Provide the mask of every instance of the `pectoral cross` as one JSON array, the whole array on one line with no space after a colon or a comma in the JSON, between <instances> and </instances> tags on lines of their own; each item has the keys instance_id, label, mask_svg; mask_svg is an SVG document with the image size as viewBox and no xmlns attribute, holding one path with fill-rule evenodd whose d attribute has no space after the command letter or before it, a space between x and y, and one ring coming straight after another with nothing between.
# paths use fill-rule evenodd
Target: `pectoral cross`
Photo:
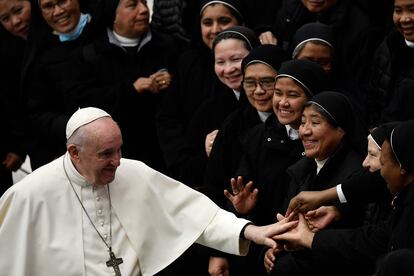
<instances>
[{"instance_id":1,"label":"pectoral cross","mask_svg":"<svg viewBox=\"0 0 414 276\"><path fill-rule=\"evenodd\" d=\"M121 273L119 269L119 265L123 263L123 259L121 258L116 258L116 257L112 250L110 248L109 256L110 254L110 261L109 259L106 263L107 267L112 267L114 270L116 276L121 276Z\"/></svg>"}]
</instances>

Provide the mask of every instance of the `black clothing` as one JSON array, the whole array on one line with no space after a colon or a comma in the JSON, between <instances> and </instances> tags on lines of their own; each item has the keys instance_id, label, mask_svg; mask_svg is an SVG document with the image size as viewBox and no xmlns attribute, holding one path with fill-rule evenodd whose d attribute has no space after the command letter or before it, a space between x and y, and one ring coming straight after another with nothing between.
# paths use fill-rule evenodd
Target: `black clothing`
<instances>
[{"instance_id":1,"label":"black clothing","mask_svg":"<svg viewBox=\"0 0 414 276\"><path fill-rule=\"evenodd\" d=\"M397 196L393 201L394 209L388 221L380 225L372 225L352 230L323 230L315 234L312 245L312 252L315 266L323 268L330 269L341 267L348 267L348 269L364 269L370 273L374 272L375 262L383 254L397 250L407 248L414 248L414 238L412 234L414 230L414 187L413 182L405 187Z\"/></svg>"},{"instance_id":2,"label":"black clothing","mask_svg":"<svg viewBox=\"0 0 414 276\"><path fill-rule=\"evenodd\" d=\"M80 38L72 41L62 42L57 41L57 37L53 37L54 40L40 53L36 56L30 71L25 77L24 92L27 96L27 106L30 120L31 142L29 154L31 159L32 170L49 162L63 154L66 150L66 137L65 135L66 125L71 115L76 109L69 110L65 108L65 100L61 86L63 78L67 71L66 66L68 62L77 56L82 43Z\"/></svg>"},{"instance_id":3,"label":"black clothing","mask_svg":"<svg viewBox=\"0 0 414 276\"><path fill-rule=\"evenodd\" d=\"M369 111L369 118L370 126L376 126L381 123L392 121L402 121L414 118L414 109L412 108L413 96L411 92L414 87L414 66L411 61L414 59L414 49L407 46L403 36L398 31L394 30L388 35L377 49L371 71L370 82L368 89L368 100L367 104Z\"/></svg>"},{"instance_id":4,"label":"black clothing","mask_svg":"<svg viewBox=\"0 0 414 276\"><path fill-rule=\"evenodd\" d=\"M242 105L246 104L245 96L243 92L240 93L240 100L237 99L233 91L229 88L225 88L224 90L219 92L216 96L206 100L197 110L189 124L187 134L190 139L187 149L185 153L187 157L180 165L178 169L182 180L185 184L194 187L202 187L205 170L208 158L205 151L205 143L206 135L216 129L218 129L229 114Z\"/></svg>"},{"instance_id":5,"label":"black clothing","mask_svg":"<svg viewBox=\"0 0 414 276\"><path fill-rule=\"evenodd\" d=\"M31 4L31 16L30 29L23 63L21 83L22 95L27 105L28 114L30 122L29 133L30 138L29 153L32 169L35 169L49 162L63 154L66 150L66 141L65 132L66 124L70 116L75 110L66 110L64 105L65 101L62 91L62 79L67 73L66 64L78 55L82 45L88 35L89 22L84 28L80 36L73 40L60 42L59 38L47 24L42 15L37 1L33 0ZM80 1L81 11L90 10L93 5L84 1Z\"/></svg>"},{"instance_id":6,"label":"black clothing","mask_svg":"<svg viewBox=\"0 0 414 276\"><path fill-rule=\"evenodd\" d=\"M249 130L244 143L243 154L239 168L233 177L241 175L245 185L249 181L253 181L254 185L259 191L256 205L252 211L248 215L248 219L257 225L267 225L275 222L277 213L282 211L283 199L287 189L287 179L286 168L301 158L303 150L301 140L291 140L288 136L286 127L277 121L277 117L273 114L262 124L260 124ZM263 247L252 244L247 257L233 258L233 262L232 271L236 271L235 275L261 275L258 273L263 273L263 262L258 260Z\"/></svg>"},{"instance_id":7,"label":"black clothing","mask_svg":"<svg viewBox=\"0 0 414 276\"><path fill-rule=\"evenodd\" d=\"M0 48L1 62L4 69L0 75L0 82L2 85L0 101L0 116L3 130L0 136L0 196L13 184L11 171L7 170L1 162L4 161L8 153L15 153L24 161L27 149L25 138L25 111L24 104L19 92L21 67L24 50L26 42L22 39L11 35L0 30Z\"/></svg>"},{"instance_id":8,"label":"black clothing","mask_svg":"<svg viewBox=\"0 0 414 276\"><path fill-rule=\"evenodd\" d=\"M288 137L286 126L279 123L275 115L273 113L264 124L260 124L249 131L243 151L243 156L235 176L242 176L245 184L252 180L255 186L259 191L257 203L248 218L258 225L265 225L270 223L274 223L276 214L282 211L283 202L287 189L287 179L286 169L297 161L302 157L303 147L300 139L292 140Z\"/></svg>"},{"instance_id":9,"label":"black clothing","mask_svg":"<svg viewBox=\"0 0 414 276\"><path fill-rule=\"evenodd\" d=\"M351 1L339 1L330 9L319 15L310 13L300 0L284 0L274 25L274 32L281 46L287 50L291 48L292 38L298 28L307 23L318 21L331 27L334 38L335 60L338 79L337 87L343 87L350 97L358 104L358 109L365 113L365 103L366 97L362 92L362 84L367 81L367 77L366 73L372 61L372 54L382 39L379 28L372 24L372 23L367 15L361 10L359 6Z\"/></svg>"},{"instance_id":10,"label":"black clothing","mask_svg":"<svg viewBox=\"0 0 414 276\"><path fill-rule=\"evenodd\" d=\"M217 135L207 163L204 182L206 193L212 200L222 208L227 209L227 199L223 193L224 189L231 190L230 179L235 176L235 173L239 166L242 155L242 150L246 142L248 130L261 123L257 110L249 104L246 105L236 110L228 116L221 126Z\"/></svg>"},{"instance_id":11,"label":"black clothing","mask_svg":"<svg viewBox=\"0 0 414 276\"><path fill-rule=\"evenodd\" d=\"M357 174L361 173L362 169L361 167L362 157L356 152L345 145L341 144L337 149L329 158L321 169L316 175L316 161L312 158L304 157L286 170L291 179L286 196L285 207L287 208L289 200L301 191L311 190L318 191L332 187L337 183L341 183ZM272 275L301 275L319 275L318 268L313 265L310 250L303 250L295 252L287 253L280 255L272 271ZM342 216L340 221L333 223L328 227L332 228L355 227L362 224L364 213L361 205L355 204L344 204L337 206L341 211Z\"/></svg>"},{"instance_id":12,"label":"black clothing","mask_svg":"<svg viewBox=\"0 0 414 276\"><path fill-rule=\"evenodd\" d=\"M187 158L186 151L191 140L187 133L189 124L194 114L200 105L207 99L215 96L224 89L224 85L217 78L214 71L214 62L213 55L205 45L202 50L198 49L190 50L182 54L177 62L176 73L173 77L170 91L165 96L162 101L157 118L157 129L159 141L163 153L167 168L167 174L179 180L183 180L180 174L180 165Z\"/></svg>"},{"instance_id":13,"label":"black clothing","mask_svg":"<svg viewBox=\"0 0 414 276\"><path fill-rule=\"evenodd\" d=\"M286 195L284 209L285 211L290 200L301 191L321 191L332 187L362 173L363 170L361 166L362 158L356 151L343 144L341 144L329 158L321 169L317 175L316 173L317 165L313 158L304 157L296 163L288 168L287 171L291 180ZM354 208L359 206L355 204L354 207L345 206L349 204L342 204L339 208L343 211L352 212L352 220L348 222L343 222L339 225L355 226L361 223L363 212ZM341 221L344 219L345 215L344 213Z\"/></svg>"}]
</instances>

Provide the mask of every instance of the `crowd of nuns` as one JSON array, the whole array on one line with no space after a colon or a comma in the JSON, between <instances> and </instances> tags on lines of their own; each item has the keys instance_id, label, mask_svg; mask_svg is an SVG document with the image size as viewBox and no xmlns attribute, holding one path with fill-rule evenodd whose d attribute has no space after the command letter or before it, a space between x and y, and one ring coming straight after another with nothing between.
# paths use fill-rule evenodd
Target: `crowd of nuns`
<instances>
[{"instance_id":1,"label":"crowd of nuns","mask_svg":"<svg viewBox=\"0 0 414 276\"><path fill-rule=\"evenodd\" d=\"M12 185L12 171L17 171L28 155L32 171L62 155L66 151L65 128L70 115L80 107L94 106L107 110L120 126L123 136L123 157L140 160L171 177L209 196L217 205L259 225L276 222L276 214L286 214L292 198L302 191L323 191L335 186L339 197L307 213L308 227L317 233L337 229L366 233L363 240L348 237L348 243L361 246L341 247L341 253L320 257L319 248L290 251L282 247L272 251L252 244L247 256L232 256L195 244L158 275L374 275L412 275L414 239L411 234L414 229L414 177L414 154L412 145L414 108L414 0L319 0L256 0L154 0L152 18L146 0L0 0L0 59L2 63L0 109L3 130L0 139L0 194ZM368 229L383 224L388 231L373 243ZM331 237L326 243L335 243L338 239ZM329 224L320 221L329 216Z\"/></svg>"}]
</instances>

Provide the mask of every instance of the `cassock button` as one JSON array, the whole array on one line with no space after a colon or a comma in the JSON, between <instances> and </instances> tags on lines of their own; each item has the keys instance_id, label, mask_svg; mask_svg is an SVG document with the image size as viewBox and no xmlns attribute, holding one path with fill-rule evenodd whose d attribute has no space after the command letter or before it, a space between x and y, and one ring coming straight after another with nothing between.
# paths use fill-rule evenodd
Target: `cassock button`
<instances>
[{"instance_id":1,"label":"cassock button","mask_svg":"<svg viewBox=\"0 0 414 276\"><path fill-rule=\"evenodd\" d=\"M104 222L102 221L101 220L100 224L103 228L104 225Z\"/></svg>"},{"instance_id":2,"label":"cassock button","mask_svg":"<svg viewBox=\"0 0 414 276\"><path fill-rule=\"evenodd\" d=\"M102 210L100 208L98 211L98 214L102 214Z\"/></svg>"},{"instance_id":3,"label":"cassock button","mask_svg":"<svg viewBox=\"0 0 414 276\"><path fill-rule=\"evenodd\" d=\"M269 138L267 138L267 141L270 142L272 140L269 136Z\"/></svg>"},{"instance_id":4,"label":"cassock button","mask_svg":"<svg viewBox=\"0 0 414 276\"><path fill-rule=\"evenodd\" d=\"M98 197L100 196L96 197L96 201L100 201L100 197Z\"/></svg>"},{"instance_id":5,"label":"cassock button","mask_svg":"<svg viewBox=\"0 0 414 276\"><path fill-rule=\"evenodd\" d=\"M286 141L283 140L281 140L280 143L282 144Z\"/></svg>"}]
</instances>

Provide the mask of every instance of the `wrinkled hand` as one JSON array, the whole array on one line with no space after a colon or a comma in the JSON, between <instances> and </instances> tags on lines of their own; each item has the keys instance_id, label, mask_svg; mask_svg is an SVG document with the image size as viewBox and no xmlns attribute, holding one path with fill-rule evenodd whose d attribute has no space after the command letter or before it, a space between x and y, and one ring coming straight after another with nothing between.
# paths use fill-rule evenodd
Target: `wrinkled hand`
<instances>
[{"instance_id":1,"label":"wrinkled hand","mask_svg":"<svg viewBox=\"0 0 414 276\"><path fill-rule=\"evenodd\" d=\"M231 179L231 183L233 194L231 194L228 190L224 190L224 194L229 200L232 204L236 211L240 214L245 215L249 213L254 207L256 205L258 193L258 189L253 187L253 182L251 181L245 185L243 183L243 179L240 175L237 179L233 178Z\"/></svg>"},{"instance_id":2,"label":"wrinkled hand","mask_svg":"<svg viewBox=\"0 0 414 276\"><path fill-rule=\"evenodd\" d=\"M207 156L209 157L213 146L213 144L217 135L218 131L218 129L214 130L206 135L205 144L205 148Z\"/></svg>"},{"instance_id":3,"label":"wrinkled hand","mask_svg":"<svg viewBox=\"0 0 414 276\"><path fill-rule=\"evenodd\" d=\"M171 82L171 75L166 71L160 71L153 74L148 77L141 77L136 80L133 85L137 93L142 93L146 91L149 91L156 94L165 89L168 88Z\"/></svg>"},{"instance_id":4,"label":"wrinkled hand","mask_svg":"<svg viewBox=\"0 0 414 276\"><path fill-rule=\"evenodd\" d=\"M299 212L304 213L310 210L312 210L316 209L322 205L325 200L324 201L324 196L323 191L302 191L290 200L289 205L287 209L286 215L288 215L292 212Z\"/></svg>"},{"instance_id":5,"label":"wrinkled hand","mask_svg":"<svg viewBox=\"0 0 414 276\"><path fill-rule=\"evenodd\" d=\"M272 32L268 31L261 33L259 36L260 41L262 45L267 44L277 45L277 39L273 34Z\"/></svg>"},{"instance_id":6,"label":"wrinkled hand","mask_svg":"<svg viewBox=\"0 0 414 276\"><path fill-rule=\"evenodd\" d=\"M161 70L163 71L159 71L151 75L150 78L153 79L158 88L158 91L164 90L170 86L171 80L172 78L169 72L165 70Z\"/></svg>"},{"instance_id":7,"label":"wrinkled hand","mask_svg":"<svg viewBox=\"0 0 414 276\"><path fill-rule=\"evenodd\" d=\"M264 226L256 226L251 224L246 227L244 233L245 238L249 240L255 242L253 243L264 245L273 249L277 249L277 244L274 238L278 235L294 229L296 228L298 221L294 220L293 222L293 213L292 216L287 217L276 223Z\"/></svg>"},{"instance_id":8,"label":"wrinkled hand","mask_svg":"<svg viewBox=\"0 0 414 276\"><path fill-rule=\"evenodd\" d=\"M226 258L218 257L210 257L208 271L211 276L229 276L229 264L227 259Z\"/></svg>"},{"instance_id":9,"label":"wrinkled hand","mask_svg":"<svg viewBox=\"0 0 414 276\"><path fill-rule=\"evenodd\" d=\"M285 244L284 249L289 251L301 249L304 247L307 248L311 248L312 243L314 235L315 235L309 228L305 218L303 214L299 213L299 221L296 227L291 229L288 231L278 235L273 238L278 242L281 242ZM292 213L289 217L293 214Z\"/></svg>"},{"instance_id":10,"label":"wrinkled hand","mask_svg":"<svg viewBox=\"0 0 414 276\"><path fill-rule=\"evenodd\" d=\"M15 171L20 168L21 164L22 166L23 161L20 157L20 156L12 152L9 152L6 156L2 163L7 170L11 171Z\"/></svg>"},{"instance_id":11,"label":"wrinkled hand","mask_svg":"<svg viewBox=\"0 0 414 276\"><path fill-rule=\"evenodd\" d=\"M334 206L322 206L318 208L319 209L309 211L306 213L305 218L307 221L309 228L314 232L316 232L324 228L328 225L333 221L338 220L340 217L340 213L336 207Z\"/></svg>"}]
</instances>

